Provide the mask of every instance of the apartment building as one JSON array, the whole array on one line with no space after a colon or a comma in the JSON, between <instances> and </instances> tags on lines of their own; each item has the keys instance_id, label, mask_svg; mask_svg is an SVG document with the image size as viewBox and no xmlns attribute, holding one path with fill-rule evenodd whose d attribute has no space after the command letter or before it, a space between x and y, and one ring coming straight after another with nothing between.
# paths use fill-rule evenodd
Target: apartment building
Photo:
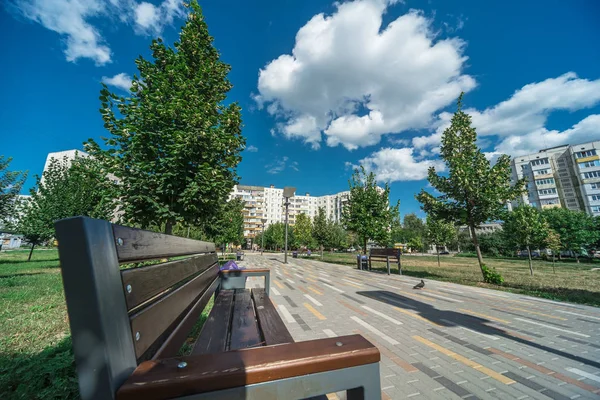
<instances>
[{"instance_id":1,"label":"apartment building","mask_svg":"<svg viewBox=\"0 0 600 400\"><path fill-rule=\"evenodd\" d=\"M580 191L584 209L588 214L596 216L600 215L600 140L570 147L571 156L576 165L576 173L580 183Z\"/></svg>"},{"instance_id":2,"label":"apartment building","mask_svg":"<svg viewBox=\"0 0 600 400\"><path fill-rule=\"evenodd\" d=\"M598 155L600 148L600 142L593 142L574 146L566 145L541 150L537 153L512 158L512 176L513 182L524 177L527 181L527 192L516 201L511 206L515 207L519 204L526 204L542 209L557 207L561 207L576 211L584 211L592 215L600 215L600 159Z\"/></svg>"},{"instance_id":3,"label":"apartment building","mask_svg":"<svg viewBox=\"0 0 600 400\"><path fill-rule=\"evenodd\" d=\"M276 188L272 185L268 187L241 185L235 185L229 198L241 198L244 202L244 235L247 239L251 239L262 230L262 219L265 219L265 228L274 223L285 221L285 208L282 188ZM343 208L349 197L349 190L332 195L318 196L311 196L309 192L302 195L297 194L290 199L288 216L290 225L294 225L298 214L304 213L312 219L316 216L320 207L324 208L327 218L337 222L341 221Z\"/></svg>"}]
</instances>

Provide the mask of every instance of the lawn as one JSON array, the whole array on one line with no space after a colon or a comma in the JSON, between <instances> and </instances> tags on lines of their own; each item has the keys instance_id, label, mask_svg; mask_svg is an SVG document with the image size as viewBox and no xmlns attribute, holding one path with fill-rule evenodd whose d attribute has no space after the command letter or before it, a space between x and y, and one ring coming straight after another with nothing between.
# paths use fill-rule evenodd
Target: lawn
<instances>
[{"instance_id":1,"label":"lawn","mask_svg":"<svg viewBox=\"0 0 600 400\"><path fill-rule=\"evenodd\" d=\"M473 285L532 295L552 299L600 306L600 270L591 271L592 268L600 268L600 264L565 262L556 262L554 273L552 263L536 259L533 264L534 276L530 276L527 260L517 259L496 259L484 257L484 261L488 267L494 267L501 273L505 280L503 286L489 285L481 282L482 276L476 258L441 256L441 267L437 266L437 258L433 256L405 255L402 259L403 274L420 278L446 281L469 285ZM324 253L323 261L336 263L356 267L356 255L347 253ZM385 271L385 262L372 263L374 269ZM392 273L398 273L397 269L393 269Z\"/></svg>"},{"instance_id":2,"label":"lawn","mask_svg":"<svg viewBox=\"0 0 600 400\"><path fill-rule=\"evenodd\" d=\"M31 262L27 262L28 251L0 252L0 346L0 400L18 399L73 399L78 398L77 380L71 344L67 314L57 250L35 250ZM210 308L210 304L195 327L192 335L198 334ZM180 352L184 353L191 350L191 338Z\"/></svg>"}]
</instances>

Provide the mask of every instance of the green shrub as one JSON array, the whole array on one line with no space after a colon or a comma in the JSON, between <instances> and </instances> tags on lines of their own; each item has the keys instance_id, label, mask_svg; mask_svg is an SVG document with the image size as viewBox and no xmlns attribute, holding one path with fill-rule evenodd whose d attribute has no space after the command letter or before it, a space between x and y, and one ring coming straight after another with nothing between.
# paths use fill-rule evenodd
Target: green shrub
<instances>
[{"instance_id":1,"label":"green shrub","mask_svg":"<svg viewBox=\"0 0 600 400\"><path fill-rule=\"evenodd\" d=\"M489 268L484 264L483 263L482 268L482 269L484 277L484 282L492 284L501 285L504 281L504 279L500 273L496 271L496 269L492 267L493 268Z\"/></svg>"}]
</instances>

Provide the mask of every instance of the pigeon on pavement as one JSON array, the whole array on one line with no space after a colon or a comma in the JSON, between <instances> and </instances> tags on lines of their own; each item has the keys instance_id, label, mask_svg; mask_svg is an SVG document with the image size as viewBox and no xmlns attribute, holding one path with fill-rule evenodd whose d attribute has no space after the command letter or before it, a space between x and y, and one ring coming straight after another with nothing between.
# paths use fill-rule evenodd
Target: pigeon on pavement
<instances>
[{"instance_id":1,"label":"pigeon on pavement","mask_svg":"<svg viewBox=\"0 0 600 400\"><path fill-rule=\"evenodd\" d=\"M422 289L425 285L425 283L422 279L421 282L414 286L413 289Z\"/></svg>"}]
</instances>

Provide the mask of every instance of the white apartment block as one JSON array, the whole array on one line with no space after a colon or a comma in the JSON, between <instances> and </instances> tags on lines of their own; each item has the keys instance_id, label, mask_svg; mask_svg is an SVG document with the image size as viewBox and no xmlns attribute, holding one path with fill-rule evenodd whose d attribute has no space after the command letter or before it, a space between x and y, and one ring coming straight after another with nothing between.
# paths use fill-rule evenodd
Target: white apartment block
<instances>
[{"instance_id":1,"label":"white apartment block","mask_svg":"<svg viewBox=\"0 0 600 400\"><path fill-rule=\"evenodd\" d=\"M265 228L274 223L285 222L285 210L283 194L283 189L272 186L268 187L241 185L235 185L229 198L240 198L245 202L244 215L244 237L251 238L262 231L262 219L266 219ZM343 205L348 201L349 190L332 195L318 196L311 196L309 192L304 195L296 195L290 199L288 218L290 225L294 225L297 215L304 213L312 219L317 215L319 207L324 207L327 218L337 222L341 221Z\"/></svg>"},{"instance_id":2,"label":"white apartment block","mask_svg":"<svg viewBox=\"0 0 600 400\"><path fill-rule=\"evenodd\" d=\"M513 182L524 177L527 179L527 192L519 199L512 204L513 208L519 204L527 204L540 209L561 207L576 211L584 211L592 215L600 215L600 159L598 155L600 151L600 142L593 142L584 144L571 146L565 145L541 150L537 153L523 156L513 157L512 162L512 176Z\"/></svg>"}]
</instances>

